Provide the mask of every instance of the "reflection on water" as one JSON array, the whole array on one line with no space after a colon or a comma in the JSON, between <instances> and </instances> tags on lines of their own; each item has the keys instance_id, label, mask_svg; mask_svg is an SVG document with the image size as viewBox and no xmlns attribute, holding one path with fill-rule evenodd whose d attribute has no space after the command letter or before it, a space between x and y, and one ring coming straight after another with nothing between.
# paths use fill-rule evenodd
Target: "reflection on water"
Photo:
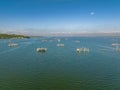
<instances>
[{"instance_id":1,"label":"reflection on water","mask_svg":"<svg viewBox=\"0 0 120 90\"><path fill-rule=\"evenodd\" d=\"M61 48L56 46L58 43L57 39L52 37L53 38L44 38L45 42L43 42L41 38L33 38L25 40L23 39L17 39L12 42L14 42L20 44L16 47L8 47L9 40L0 40L0 90L119 90L120 88L120 69L119 71L120 65L120 52L116 52L112 46L110 45L115 42L113 42L113 38L107 37L104 38L100 37L89 37L91 38L85 37L71 37L66 39L62 37L63 38L59 38L61 44L62 42L65 46ZM76 48L84 48L82 47L86 47L90 49L90 53L78 53L76 52ZM40 53L36 52L36 48L40 48L38 47L46 47L48 51L44 53ZM80 43L75 43L76 39L80 41ZM120 39L118 38L117 42L120 43ZM52 40L52 42L49 41Z\"/></svg>"}]
</instances>

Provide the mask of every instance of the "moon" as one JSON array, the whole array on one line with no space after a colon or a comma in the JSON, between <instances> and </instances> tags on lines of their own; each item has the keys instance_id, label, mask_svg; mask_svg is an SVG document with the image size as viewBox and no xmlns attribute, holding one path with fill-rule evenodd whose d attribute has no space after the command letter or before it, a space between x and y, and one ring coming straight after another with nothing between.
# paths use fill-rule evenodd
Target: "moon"
<instances>
[{"instance_id":1,"label":"moon","mask_svg":"<svg viewBox=\"0 0 120 90\"><path fill-rule=\"evenodd\" d=\"M92 16L95 15L95 12L90 12L91 17Z\"/></svg>"}]
</instances>

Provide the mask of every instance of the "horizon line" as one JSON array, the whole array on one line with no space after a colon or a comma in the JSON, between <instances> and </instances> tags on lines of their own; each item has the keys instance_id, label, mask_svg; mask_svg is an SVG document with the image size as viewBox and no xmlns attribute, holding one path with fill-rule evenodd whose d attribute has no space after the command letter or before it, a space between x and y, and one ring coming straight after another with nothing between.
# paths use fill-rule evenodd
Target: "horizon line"
<instances>
[{"instance_id":1,"label":"horizon line","mask_svg":"<svg viewBox=\"0 0 120 90\"><path fill-rule=\"evenodd\" d=\"M8 32L6 33L0 33L1 34L15 34L20 35L33 36L120 36L120 32L80 32L82 33L78 32L80 33L73 32L69 33L65 33L61 32L62 33L58 32L60 33L56 32L58 33L43 33L41 34L37 33L39 34L33 33L19 33L15 32L17 33L13 32L9 32L11 33Z\"/></svg>"}]
</instances>

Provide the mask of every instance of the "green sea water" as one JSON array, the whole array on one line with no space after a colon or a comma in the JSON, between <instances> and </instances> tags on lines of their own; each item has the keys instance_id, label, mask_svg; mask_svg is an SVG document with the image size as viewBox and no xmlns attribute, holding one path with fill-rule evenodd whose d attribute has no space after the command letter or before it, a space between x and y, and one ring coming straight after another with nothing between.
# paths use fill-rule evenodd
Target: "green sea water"
<instances>
[{"instance_id":1,"label":"green sea water","mask_svg":"<svg viewBox=\"0 0 120 90\"><path fill-rule=\"evenodd\" d=\"M46 38L42 38L20 39L1 39L0 42L0 90L120 90L120 51L116 51L114 47L111 46L112 43L120 43L120 38L107 37L44 37ZM90 49L90 52L86 53L83 52L79 53L76 52L76 48L80 48L81 47L85 47ZM47 52L43 53L37 53L35 49L39 47L43 47L47 48ZM7 47L10 42L16 43L19 45L16 47ZM64 47L58 47L57 44L60 43L64 43ZM57 38L60 38L62 40L59 42L57 41ZM76 39L80 41L80 43L75 43Z\"/></svg>"}]
</instances>

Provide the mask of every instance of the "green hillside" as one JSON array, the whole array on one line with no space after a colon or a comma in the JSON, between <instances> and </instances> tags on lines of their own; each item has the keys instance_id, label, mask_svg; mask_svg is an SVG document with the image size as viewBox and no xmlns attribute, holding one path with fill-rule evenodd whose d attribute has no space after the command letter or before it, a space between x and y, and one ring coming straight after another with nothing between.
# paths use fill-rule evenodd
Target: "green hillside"
<instances>
[{"instance_id":1,"label":"green hillside","mask_svg":"<svg viewBox=\"0 0 120 90\"><path fill-rule=\"evenodd\" d=\"M28 36L21 35L11 34L0 34L0 39L4 39L17 38L31 38Z\"/></svg>"}]
</instances>

